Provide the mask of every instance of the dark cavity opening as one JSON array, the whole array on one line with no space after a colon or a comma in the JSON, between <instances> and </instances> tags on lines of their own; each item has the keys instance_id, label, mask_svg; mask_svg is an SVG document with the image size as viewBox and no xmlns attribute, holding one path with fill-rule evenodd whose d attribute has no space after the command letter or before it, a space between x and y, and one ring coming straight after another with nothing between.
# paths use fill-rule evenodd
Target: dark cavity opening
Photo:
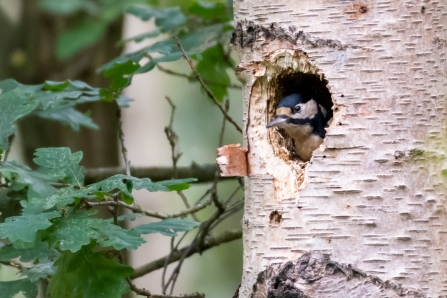
<instances>
[{"instance_id":1,"label":"dark cavity opening","mask_svg":"<svg viewBox=\"0 0 447 298\"><path fill-rule=\"evenodd\" d=\"M291 72L285 71L272 80L270 84L271 92L272 96L270 97L268 105L268 122L272 121L276 116L276 110L281 100L285 97L297 93L302 94L307 98L312 98L327 111L328 126L333 118L333 104L331 94L327 87L328 81L318 75L308 73L296 72ZM303 158L300 158L295 151L295 145L293 140L287 133L285 129L278 128L280 129L272 129L270 135L271 142L286 148L290 156L287 157L277 150L274 151L284 159L303 160Z\"/></svg>"}]
</instances>

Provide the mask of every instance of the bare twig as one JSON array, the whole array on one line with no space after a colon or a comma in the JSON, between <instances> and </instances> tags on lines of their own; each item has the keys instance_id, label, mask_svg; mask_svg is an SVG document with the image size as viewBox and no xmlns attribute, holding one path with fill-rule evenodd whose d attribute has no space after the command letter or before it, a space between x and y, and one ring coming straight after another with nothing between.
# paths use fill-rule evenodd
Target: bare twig
<instances>
[{"instance_id":1,"label":"bare twig","mask_svg":"<svg viewBox=\"0 0 447 298\"><path fill-rule=\"evenodd\" d=\"M118 131L119 139L122 151L122 155L124 160L126 171L126 175L129 176L131 175L130 168L130 161L128 160L127 153L127 149L125 145L124 134L122 123L121 113L121 109L117 103L116 104L116 111Z\"/></svg>"},{"instance_id":2,"label":"bare twig","mask_svg":"<svg viewBox=\"0 0 447 298\"><path fill-rule=\"evenodd\" d=\"M174 114L176 107L169 97L165 97L171 107L171 113L169 125L165 129L165 133L170 145L171 149L171 156L174 174L173 178L178 178L177 173L177 164L182 154L179 150L178 140L178 136L173 129ZM186 197L182 191L177 191L177 193L181 198L187 208L190 208L190 205ZM191 213L191 216L195 219L193 220L199 221L194 213Z\"/></svg>"},{"instance_id":3,"label":"bare twig","mask_svg":"<svg viewBox=\"0 0 447 298\"><path fill-rule=\"evenodd\" d=\"M244 204L244 202L243 197L241 200L236 202L236 203L229 207L227 207L225 213L220 217L210 226L209 230L211 231L223 221L235 213L239 211L243 208Z\"/></svg>"},{"instance_id":4,"label":"bare twig","mask_svg":"<svg viewBox=\"0 0 447 298\"><path fill-rule=\"evenodd\" d=\"M188 167L177 167L177 178L179 179L195 177L199 182L207 182L214 181L216 169L218 171L218 166L213 164L199 165L194 163ZM159 181L172 179L174 177L174 173L172 167L131 167L131 172L134 177L141 178L149 178L153 181ZM126 169L123 167L108 167L104 168L94 168L85 170L85 183L86 185L98 182L116 174L126 174ZM218 179L234 179L234 177L221 177Z\"/></svg>"},{"instance_id":5,"label":"bare twig","mask_svg":"<svg viewBox=\"0 0 447 298\"><path fill-rule=\"evenodd\" d=\"M214 180L212 185L207 192L211 193L211 199L214 203L218 210L212 216L212 217L202 224L199 231L196 235L193 241L187 249L183 253L177 265L172 272L170 277L167 282L163 281L163 292L171 285L170 293L172 294L182 266L184 261L187 257L188 253L197 245L201 246L211 230L210 228L213 222L217 220L220 216L220 215L225 213L225 208L218 199L217 192L217 188L219 173L220 172L216 171ZM223 138L225 130L225 125L227 121L225 116L223 118L219 140L219 146L222 146ZM226 101L225 108L225 112L228 112L229 108L229 101Z\"/></svg>"},{"instance_id":6,"label":"bare twig","mask_svg":"<svg viewBox=\"0 0 447 298\"><path fill-rule=\"evenodd\" d=\"M128 277L127 281L131 290L137 294L141 296L145 296L148 298L205 298L205 295L201 293L196 292L196 293L187 294L179 295L171 296L173 295L165 295L151 294L151 292L143 288L138 288Z\"/></svg>"},{"instance_id":7,"label":"bare twig","mask_svg":"<svg viewBox=\"0 0 447 298\"><path fill-rule=\"evenodd\" d=\"M157 68L164 73L176 76L185 78L189 80L195 80L195 78L196 77L185 74L177 72L174 71L163 67L158 64L157 63ZM239 89L238 90L242 89L242 86L234 84L225 84L208 80L204 79L203 81L207 84L212 85L218 85L224 87L235 89Z\"/></svg>"},{"instance_id":8,"label":"bare twig","mask_svg":"<svg viewBox=\"0 0 447 298\"><path fill-rule=\"evenodd\" d=\"M129 285L130 289L134 292L139 295L148 297L152 297L152 294L147 290L143 288L142 289L137 287L130 279L131 278L128 278L126 279Z\"/></svg>"},{"instance_id":9,"label":"bare twig","mask_svg":"<svg viewBox=\"0 0 447 298\"><path fill-rule=\"evenodd\" d=\"M179 295L154 295L148 297L150 298L205 298L205 294L196 292L195 293Z\"/></svg>"},{"instance_id":10,"label":"bare twig","mask_svg":"<svg viewBox=\"0 0 447 298\"><path fill-rule=\"evenodd\" d=\"M227 231L216 237L209 237L201 247L196 244L193 248L188 251L186 258L197 253L200 253L212 248L221 244L230 242L234 240L240 239L242 236L242 230L236 230L234 231ZM167 257L168 259L168 264L170 264L180 260L184 252L190 248L189 245L179 250L174 252L170 258L166 256L151 262L135 269L134 273L131 277L131 279L135 279L149 273L159 269L163 268Z\"/></svg>"},{"instance_id":11,"label":"bare twig","mask_svg":"<svg viewBox=\"0 0 447 298\"><path fill-rule=\"evenodd\" d=\"M175 41L176 43L182 52L182 54L184 58L188 63L196 78L204 89L208 96L220 110L227 120L234 125L234 126L238 131L242 133L242 130L240 126L233 120L219 103L212 92L211 91L207 86L195 68L192 62L187 55L183 47L180 42L180 41L176 36Z\"/></svg>"},{"instance_id":12,"label":"bare twig","mask_svg":"<svg viewBox=\"0 0 447 298\"><path fill-rule=\"evenodd\" d=\"M178 135L174 132L173 127L174 114L175 112L176 107L173 103L170 98L166 96L166 100L167 100L171 107L171 113L169 125L165 127L165 133L170 145L171 149L171 156L174 173L173 177L177 179L177 163L180 158L182 154L179 150L178 143Z\"/></svg>"},{"instance_id":13,"label":"bare twig","mask_svg":"<svg viewBox=\"0 0 447 298\"><path fill-rule=\"evenodd\" d=\"M166 259L163 269L162 276L161 285L163 294L166 294L166 291L167 287L165 281L166 273L168 266L168 261L171 257L175 250L174 249L174 245L175 237L171 237L170 246L170 253Z\"/></svg>"},{"instance_id":14,"label":"bare twig","mask_svg":"<svg viewBox=\"0 0 447 298\"><path fill-rule=\"evenodd\" d=\"M180 212L170 214L155 212L156 211L143 210L140 206L136 205L132 206L120 201L117 202L115 201L88 202L86 204L91 207L100 206L119 206L130 210L136 213L140 213L150 217L162 219L173 218L184 217L190 214L195 213L207 207L211 203L211 199L205 202L206 203L196 205L192 208L186 209Z\"/></svg>"}]
</instances>

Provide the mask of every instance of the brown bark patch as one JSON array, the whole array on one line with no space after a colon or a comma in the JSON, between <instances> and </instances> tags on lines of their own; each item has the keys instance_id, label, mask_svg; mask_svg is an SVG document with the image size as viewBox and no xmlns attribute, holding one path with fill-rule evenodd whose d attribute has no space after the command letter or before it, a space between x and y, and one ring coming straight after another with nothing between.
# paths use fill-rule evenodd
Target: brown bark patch
<instances>
[{"instance_id":1,"label":"brown bark patch","mask_svg":"<svg viewBox=\"0 0 447 298\"><path fill-rule=\"evenodd\" d=\"M362 2L358 2L360 3L355 3L353 4L349 7L344 10L344 13L350 15L350 18L354 18L357 19L364 14L366 14L369 10L369 9L368 5Z\"/></svg>"},{"instance_id":2,"label":"brown bark patch","mask_svg":"<svg viewBox=\"0 0 447 298\"><path fill-rule=\"evenodd\" d=\"M240 176L247 176L247 163L246 148L239 148L240 144L229 144L231 145L226 145L217 149L219 157L216 160L220 168L221 172L221 176L225 177Z\"/></svg>"}]
</instances>

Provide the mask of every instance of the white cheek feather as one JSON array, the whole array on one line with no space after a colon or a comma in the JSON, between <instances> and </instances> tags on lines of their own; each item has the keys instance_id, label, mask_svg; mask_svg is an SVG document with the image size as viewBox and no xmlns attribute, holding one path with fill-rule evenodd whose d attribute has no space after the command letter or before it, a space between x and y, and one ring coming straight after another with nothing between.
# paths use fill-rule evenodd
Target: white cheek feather
<instances>
[{"instance_id":1,"label":"white cheek feather","mask_svg":"<svg viewBox=\"0 0 447 298\"><path fill-rule=\"evenodd\" d=\"M312 119L318 112L318 105L316 101L312 99L303 104L300 104L301 108L301 111L297 113L292 114L291 117L295 119Z\"/></svg>"}]
</instances>

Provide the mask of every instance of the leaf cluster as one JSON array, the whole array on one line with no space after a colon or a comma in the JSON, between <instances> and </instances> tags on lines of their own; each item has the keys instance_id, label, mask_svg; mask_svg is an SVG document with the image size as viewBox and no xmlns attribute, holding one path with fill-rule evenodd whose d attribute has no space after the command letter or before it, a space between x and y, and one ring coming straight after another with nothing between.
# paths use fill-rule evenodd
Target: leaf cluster
<instances>
[{"instance_id":1,"label":"leaf cluster","mask_svg":"<svg viewBox=\"0 0 447 298\"><path fill-rule=\"evenodd\" d=\"M229 52L223 45L228 43L233 27L230 21L232 17L231 12L225 4L208 2L194 1L186 10L179 7L158 8L144 4L134 4L126 7L125 12L144 21L154 21L156 29L121 41L120 45L130 42L140 42L147 39L158 37L163 34L165 38L131 53L124 54L116 58L99 68L99 71L104 71L105 76L111 78L112 88L121 89L129 85L133 76L151 71L161 63L177 61L182 58L182 53L173 38L177 36L186 53L197 61L197 70L199 74L206 78L210 88L216 98L221 102L228 94L228 86L231 82L226 70L235 68L234 62L230 57Z\"/></svg>"},{"instance_id":2,"label":"leaf cluster","mask_svg":"<svg viewBox=\"0 0 447 298\"><path fill-rule=\"evenodd\" d=\"M106 202L122 202L126 204L133 204L132 190L144 189L150 192L160 191L183 190L189 188L189 183L196 179L183 179L155 182L147 178L141 179L124 175L116 175L91 185L84 185L84 168L78 164L82 158L82 152L71 153L70 148L41 148L36 151L34 162L41 167L36 172L29 168L14 161L1 163L0 172L4 181L5 197L10 199L21 192L22 211L20 215L8 217L0 226L0 238L6 239L11 243L0 250L0 261L9 261L20 257L20 262L33 262L32 266L25 268L21 274L22 278L16 281L0 282L0 289L4 288L9 298L21 291L27 297L36 297L38 280L50 277L49 293L55 297L120 297L130 289L126 280L133 272L133 268L119 264L115 257L110 257L109 250L118 251L123 249L134 250L146 242L141 235L156 233L171 237L199 226L199 223L185 218L170 218L156 222L143 224L130 229L124 229L114 223L113 218L105 219L94 217L98 210L91 210L91 203ZM133 216L126 215L122 220ZM95 248L101 247L102 251Z\"/></svg>"},{"instance_id":3,"label":"leaf cluster","mask_svg":"<svg viewBox=\"0 0 447 298\"><path fill-rule=\"evenodd\" d=\"M132 267L121 264L119 250L135 250L145 243L144 235L156 233L169 237L200 227L199 231L177 266L176 275L189 252L202 249L210 232L218 223L238 210L240 203L228 208L218 202L216 187L217 177L212 187L191 209L207 206L214 202L218 210L205 222L175 217L188 215L189 209L177 215L159 217L164 219L127 229L121 227L118 221L133 220L144 211L134 204L133 190L153 192L184 191L196 179L177 179L154 182L149 179L119 174L91 184L85 185L84 167L80 166L82 152L73 152L68 148L40 148L35 151L36 170L15 161L6 161L16 128L15 123L24 117L35 116L59 122L77 130L81 127L99 129L87 114L76 110L77 105L88 102L104 101L116 104L118 108L127 106L131 99L121 95L121 91L130 85L134 75L151 71L161 63L176 61L182 58L182 52L174 40L177 36L186 54L195 60L197 72L205 78L216 99L221 102L228 94L229 77L226 71L235 67L225 46L233 28L230 22L232 15L228 5L201 1L185 1L174 7L155 1L131 0L39 0L40 8L51 14L73 17L77 20L58 36L57 52L59 59L66 59L92 44L103 35L108 25L121 17L123 11L146 22L153 21L157 29L122 41L120 45L157 37L157 41L132 53L124 54L111 61L98 70L111 80L108 88L95 88L83 82L68 80L60 82L48 81L38 85L23 85L11 79L0 82L0 213L0 240L7 245L0 249L0 261L6 264L17 263L21 267L19 280L0 282L1 297L13 297L20 292L26 297L36 297L39 280L49 280L48 293L52 297L119 297L129 291L128 278L135 273ZM108 206L111 218L98 218L96 207ZM11 214L4 207L19 204L19 214ZM128 208L129 214L117 216L117 207ZM211 198L205 202L200 202L207 194Z\"/></svg>"},{"instance_id":4,"label":"leaf cluster","mask_svg":"<svg viewBox=\"0 0 447 298\"><path fill-rule=\"evenodd\" d=\"M82 126L93 129L98 129L98 127L91 119L88 114L83 114L75 109L76 105L88 102L101 101L99 100L109 101L109 98L102 94L100 88L94 88L83 82L67 80L62 82L46 81L45 83L37 85L23 85L12 79L8 79L0 82L0 154L8 148L8 139L15 131L15 122L26 116L33 115L43 118L60 122L63 124L71 126L74 130L78 130ZM119 105L124 107L128 106L130 99L122 95L118 95L116 100Z\"/></svg>"}]
</instances>

